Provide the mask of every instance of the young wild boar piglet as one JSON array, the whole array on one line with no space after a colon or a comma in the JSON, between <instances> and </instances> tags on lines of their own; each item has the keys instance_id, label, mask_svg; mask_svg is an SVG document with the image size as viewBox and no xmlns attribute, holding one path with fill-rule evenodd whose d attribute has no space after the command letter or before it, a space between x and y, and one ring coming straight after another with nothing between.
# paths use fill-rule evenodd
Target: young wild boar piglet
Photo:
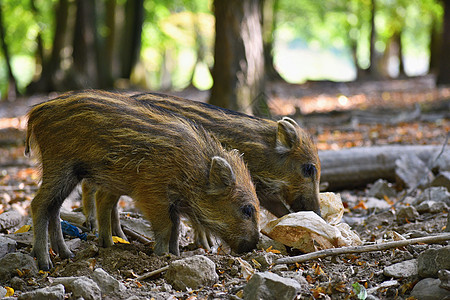
<instances>
[{"instance_id":1,"label":"young wild boar piglet","mask_svg":"<svg viewBox=\"0 0 450 300\"><path fill-rule=\"evenodd\" d=\"M205 103L157 93L143 93L131 97L151 106L157 106L180 115L202 126L220 140L220 142L228 148L239 150L243 155L244 160L247 164L255 184L258 197L261 204L276 216L280 217L290 212L305 211L313 211L320 216L319 199L319 188L321 167L316 146L308 134L292 119L285 117L278 121L270 120L251 116Z\"/></svg>"},{"instance_id":2,"label":"young wild boar piglet","mask_svg":"<svg viewBox=\"0 0 450 300\"><path fill-rule=\"evenodd\" d=\"M291 212L311 210L320 215L319 202L319 187L321 166L316 147L309 136L294 120L285 117L278 121L269 120L247 115L208 104L163 94L153 93L142 93L130 97L143 102L139 105L158 106L168 111L191 120L213 133L226 148L237 149L242 153L251 173L261 205L279 217ZM87 219L86 226L90 228L95 228L94 188L84 181L83 186L83 207ZM114 235L123 236L118 216L117 209L114 209L112 224ZM207 241L209 236L200 230L195 230L198 236L197 242L207 249L211 243Z\"/></svg>"},{"instance_id":3,"label":"young wild boar piglet","mask_svg":"<svg viewBox=\"0 0 450 300\"><path fill-rule=\"evenodd\" d=\"M155 235L155 253L162 254L169 251L178 255L178 228L181 214L188 217L196 228L202 228L215 234L226 242L237 252L244 252L255 248L259 237L258 219L259 215L259 205L249 172L237 151L225 151L218 141L200 127L188 121L165 114L151 105L142 106L137 102L130 105L130 98L116 94L97 91L85 91L66 94L36 106L29 112L26 153L30 151L30 144L37 150L42 169L42 183L31 205L34 235L33 253L37 258L40 269L48 270L51 266L48 250L48 232L52 248L64 259L73 255L65 244L62 234L59 215L62 202L82 179L97 187L97 213L99 221L99 241L102 246L112 245L111 230L111 210L115 206L120 195L130 195L150 221Z\"/></svg>"}]
</instances>

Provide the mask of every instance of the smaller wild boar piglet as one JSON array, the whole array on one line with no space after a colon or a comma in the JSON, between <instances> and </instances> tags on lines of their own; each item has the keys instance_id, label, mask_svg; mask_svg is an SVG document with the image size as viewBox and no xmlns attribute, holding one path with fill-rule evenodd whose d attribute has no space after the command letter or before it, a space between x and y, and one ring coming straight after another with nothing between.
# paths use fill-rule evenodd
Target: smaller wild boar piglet
<instances>
[{"instance_id":1,"label":"smaller wild boar piglet","mask_svg":"<svg viewBox=\"0 0 450 300\"><path fill-rule=\"evenodd\" d=\"M161 108L135 103L128 105L134 100L122 95L96 91L82 91L69 93L35 106L29 113L26 153L32 147L37 151L42 170L42 183L31 204L34 238L32 254L36 257L40 269L47 270L52 266L48 251L48 233L53 250L65 259L73 255L64 242L60 222L60 208L64 200L82 179L97 188L96 206L99 225L99 243L103 246L112 246L111 227L111 213L120 195L129 195L151 223L155 236L155 253L159 255L168 252L179 254L178 242L180 215L189 218L196 228L212 232L226 242L235 252L245 252L255 248L259 238L259 204L250 174L237 150L226 151L218 141L201 127L183 119L161 112Z\"/></svg>"}]
</instances>

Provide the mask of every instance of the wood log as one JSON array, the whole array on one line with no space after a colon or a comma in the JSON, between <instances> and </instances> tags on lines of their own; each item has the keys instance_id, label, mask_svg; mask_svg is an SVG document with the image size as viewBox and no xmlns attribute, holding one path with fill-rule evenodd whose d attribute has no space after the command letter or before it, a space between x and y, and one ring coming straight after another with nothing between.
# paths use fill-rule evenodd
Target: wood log
<instances>
[{"instance_id":1,"label":"wood log","mask_svg":"<svg viewBox=\"0 0 450 300\"><path fill-rule=\"evenodd\" d=\"M374 182L380 178L385 179L391 182L395 182L395 161L403 155L417 155L421 160L427 164L438 156L442 149L442 145L388 145L384 146L358 147L333 151L319 151L319 155L321 162L321 183L328 182L328 191L332 191L344 189L363 187L370 183ZM445 147L443 157L450 157L450 147Z\"/></svg>"}]
</instances>

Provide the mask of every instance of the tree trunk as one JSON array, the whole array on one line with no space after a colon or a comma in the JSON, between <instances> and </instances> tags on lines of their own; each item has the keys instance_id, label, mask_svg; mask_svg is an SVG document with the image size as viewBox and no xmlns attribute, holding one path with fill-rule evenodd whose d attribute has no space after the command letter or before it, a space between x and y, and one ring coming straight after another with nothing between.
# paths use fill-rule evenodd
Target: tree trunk
<instances>
[{"instance_id":1,"label":"tree trunk","mask_svg":"<svg viewBox=\"0 0 450 300\"><path fill-rule=\"evenodd\" d=\"M196 13L195 6L191 6L192 16L192 20L195 38L196 58L192 71L190 76L189 83L190 86L194 86L193 83L195 75L196 69L199 63L203 62L205 59L206 51L206 47L205 42L202 35L201 36L199 17L198 19L198 14Z\"/></svg>"},{"instance_id":2,"label":"tree trunk","mask_svg":"<svg viewBox=\"0 0 450 300\"><path fill-rule=\"evenodd\" d=\"M397 51L399 66L399 75L400 77L404 77L406 76L405 67L403 56L403 45L401 35L401 31L398 31L395 36L397 45L398 45L398 53Z\"/></svg>"},{"instance_id":3,"label":"tree trunk","mask_svg":"<svg viewBox=\"0 0 450 300\"><path fill-rule=\"evenodd\" d=\"M35 64L36 68L35 72L35 76L42 72L42 66L44 62L44 49L41 32L41 31L40 27L36 38L37 45L36 52L35 58L36 56L36 62ZM35 0L30 0L30 5L36 22L38 22L37 17L39 14L38 10L35 4Z\"/></svg>"},{"instance_id":4,"label":"tree trunk","mask_svg":"<svg viewBox=\"0 0 450 300\"><path fill-rule=\"evenodd\" d=\"M144 0L129 0L126 2L125 13L125 21L122 39L121 40L121 71L120 78L130 78L133 69L136 65L139 59L141 47L141 36L144 17Z\"/></svg>"},{"instance_id":5,"label":"tree trunk","mask_svg":"<svg viewBox=\"0 0 450 300\"><path fill-rule=\"evenodd\" d=\"M92 88L98 86L98 76L96 48L96 28L95 24L96 18L96 1L90 0L76 0L77 8L73 44L73 66L74 74L70 74L71 80L76 85L71 88Z\"/></svg>"},{"instance_id":6,"label":"tree trunk","mask_svg":"<svg viewBox=\"0 0 450 300\"><path fill-rule=\"evenodd\" d=\"M442 34L442 28L440 25L441 23L437 21L435 15L432 19L432 24L430 30L430 42L429 46L430 52L429 69L429 73L433 74L437 74L439 69L439 63L441 58Z\"/></svg>"},{"instance_id":7,"label":"tree trunk","mask_svg":"<svg viewBox=\"0 0 450 300\"><path fill-rule=\"evenodd\" d=\"M248 113L252 113L252 107L253 101L261 98L264 80L264 59L261 26L261 2L258 0L232 0L228 1L214 0L216 23L216 31L214 57L215 62L212 73L214 83L211 92L210 103L218 106Z\"/></svg>"},{"instance_id":8,"label":"tree trunk","mask_svg":"<svg viewBox=\"0 0 450 300\"><path fill-rule=\"evenodd\" d=\"M114 67L114 51L115 47L116 27L116 9L117 5L116 0L107 0L106 3L106 9L105 24L108 31L106 36L104 45L105 45L104 53L105 59L105 80L107 85L112 87L114 84L114 77L113 73Z\"/></svg>"},{"instance_id":9,"label":"tree trunk","mask_svg":"<svg viewBox=\"0 0 450 300\"><path fill-rule=\"evenodd\" d=\"M18 92L17 91L17 86L16 81L14 75L12 71L11 62L8 46L5 39L5 31L3 19L3 11L1 3L0 4L0 41L2 49L6 64L8 76L8 90L6 96L7 99L11 101L15 99Z\"/></svg>"},{"instance_id":10,"label":"tree trunk","mask_svg":"<svg viewBox=\"0 0 450 300\"><path fill-rule=\"evenodd\" d=\"M116 0L107 0L105 1L97 1L96 6L96 28L103 28L103 35L100 35L99 29L95 31L95 49L98 78L97 79L99 88L104 89L112 88L114 86L113 67L115 32L116 25L115 20Z\"/></svg>"},{"instance_id":11,"label":"tree trunk","mask_svg":"<svg viewBox=\"0 0 450 300\"><path fill-rule=\"evenodd\" d=\"M275 68L274 63L273 51L274 43L274 33L276 26L276 15L278 8L278 4L279 0L262 0L262 22L263 44L264 57L265 71L266 79L270 81L278 81L283 79Z\"/></svg>"},{"instance_id":12,"label":"tree trunk","mask_svg":"<svg viewBox=\"0 0 450 300\"><path fill-rule=\"evenodd\" d=\"M370 40L370 51L369 55L370 65L368 70L371 76L376 77L379 75L378 72L376 54L375 46L376 32L375 20L376 10L376 0L371 0L371 19Z\"/></svg>"},{"instance_id":13,"label":"tree trunk","mask_svg":"<svg viewBox=\"0 0 450 300\"><path fill-rule=\"evenodd\" d=\"M334 151L319 151L319 157L321 161L321 182L328 182L328 190L335 190L360 187L365 187L367 184L372 183L381 178L385 179L391 182L395 182L396 178L395 170L396 166L395 161L403 155L414 154L418 156L422 161L427 162L435 157L440 151L443 146L409 146L393 145L391 146L358 147Z\"/></svg>"},{"instance_id":14,"label":"tree trunk","mask_svg":"<svg viewBox=\"0 0 450 300\"><path fill-rule=\"evenodd\" d=\"M59 0L55 10L55 32L54 32L52 48L50 58L44 61L42 65L42 70L40 78L36 81L33 81L27 88L27 93L44 92L55 91L55 75L60 66L61 58L61 52L64 46L68 22L69 10L69 0Z\"/></svg>"},{"instance_id":15,"label":"tree trunk","mask_svg":"<svg viewBox=\"0 0 450 300\"><path fill-rule=\"evenodd\" d=\"M442 38L442 48L441 52L439 68L439 72L437 78L437 84L450 84L450 55L447 54L450 48L450 0L444 0L444 16Z\"/></svg>"}]
</instances>

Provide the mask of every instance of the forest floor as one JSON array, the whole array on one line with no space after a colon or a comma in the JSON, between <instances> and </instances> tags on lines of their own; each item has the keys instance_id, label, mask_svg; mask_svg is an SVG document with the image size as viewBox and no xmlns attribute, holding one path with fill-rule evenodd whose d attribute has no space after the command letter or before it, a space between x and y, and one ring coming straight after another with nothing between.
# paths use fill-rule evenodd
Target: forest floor
<instances>
[{"instance_id":1,"label":"forest floor","mask_svg":"<svg viewBox=\"0 0 450 300\"><path fill-rule=\"evenodd\" d=\"M0 299L2 288L11 287L15 290L13 297L51 285L57 277L83 276L92 277L94 268L101 268L127 287L103 294L104 299L152 299L242 299L247 280L244 260L257 272L270 271L285 278L292 278L300 283L299 299L358 299L357 287L364 287L372 299L410 299L412 289L421 279L418 274L395 277L386 273L385 268L404 261L416 259L427 249L440 249L442 245L417 244L389 250L343 255L287 265L274 265L275 259L300 254L291 248L280 254L270 249L263 249L240 256L230 254L220 248L212 253L192 248L190 230L183 231L182 257L203 254L214 262L219 279L213 284L185 291L178 291L160 274L145 280L137 280L138 276L162 267L179 258L170 255L162 257L154 256L151 246L130 238L131 244L117 244L108 249L98 248L95 236L89 235L87 241L66 237L76 255L74 259L62 260L57 256L52 257L55 267L50 273L27 271L30 267L12 267L8 276L0 278ZM431 77L389 81L349 83L311 82L301 85L282 83L270 84L267 88L267 96L272 115L290 115L302 124L316 140L319 150L335 150L349 147L394 144L423 145L427 144L442 145L450 129L450 87L435 87ZM30 204L38 187L39 174L33 161L23 156L24 150L23 140L26 123L25 114L29 107L55 95L21 98L14 102L0 103L0 237L8 237L17 241L16 252L30 254L32 238L32 232L14 233L25 224L31 224ZM365 243L392 241L393 231L407 238L431 235L443 232L447 222L447 208L432 213L424 211L409 220L396 217L396 209L386 210L384 206L368 205L370 185L362 189L340 191L345 208L344 221L349 223ZM124 222L146 222L141 220L131 201L124 199L120 203ZM187 98L205 100L208 93L193 90L176 93ZM64 204L64 209L79 211L81 203L76 192L70 201ZM404 191L393 183L396 195L383 199L390 204L403 199ZM66 297L75 296L78 292L65 285ZM410 192L412 198L420 197L421 190ZM360 295L359 299L367 299Z\"/></svg>"}]
</instances>

